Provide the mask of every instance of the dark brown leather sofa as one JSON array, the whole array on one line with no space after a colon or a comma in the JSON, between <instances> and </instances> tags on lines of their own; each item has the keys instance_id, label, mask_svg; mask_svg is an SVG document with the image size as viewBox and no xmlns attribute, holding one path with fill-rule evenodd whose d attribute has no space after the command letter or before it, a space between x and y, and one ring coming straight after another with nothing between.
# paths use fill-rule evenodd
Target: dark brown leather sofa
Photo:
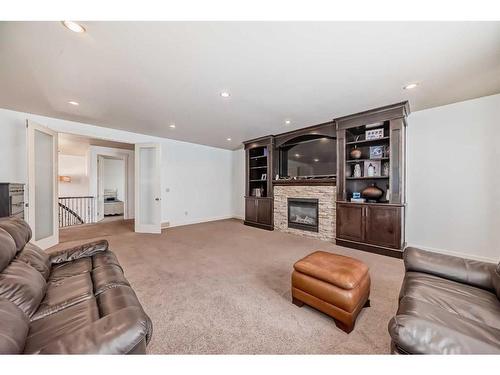
<instances>
[{"instance_id":1,"label":"dark brown leather sofa","mask_svg":"<svg viewBox=\"0 0 500 375\"><path fill-rule=\"evenodd\" d=\"M27 223L19 219L2 219L0 223L0 354L115 354L144 353L152 333L152 324L126 279L115 255L109 250L107 241L98 241L49 254L30 243L31 231Z\"/></svg>"},{"instance_id":2,"label":"dark brown leather sofa","mask_svg":"<svg viewBox=\"0 0 500 375\"><path fill-rule=\"evenodd\" d=\"M401 291L397 314L389 323L389 330L392 340L393 353L424 354L500 354L500 264L498 265L430 252L414 248L406 248L404 255L404 261L406 272Z\"/></svg>"}]
</instances>

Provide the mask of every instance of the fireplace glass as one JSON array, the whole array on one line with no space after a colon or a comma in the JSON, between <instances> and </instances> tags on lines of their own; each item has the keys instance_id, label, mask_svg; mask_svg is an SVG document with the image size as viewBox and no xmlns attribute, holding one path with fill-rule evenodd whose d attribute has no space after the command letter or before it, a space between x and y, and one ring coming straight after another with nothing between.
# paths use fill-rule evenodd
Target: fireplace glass
<instances>
[{"instance_id":1,"label":"fireplace glass","mask_svg":"<svg viewBox=\"0 0 500 375\"><path fill-rule=\"evenodd\" d=\"M288 227L291 228L300 229L309 231L318 232L318 199L292 198L288 198Z\"/></svg>"}]
</instances>

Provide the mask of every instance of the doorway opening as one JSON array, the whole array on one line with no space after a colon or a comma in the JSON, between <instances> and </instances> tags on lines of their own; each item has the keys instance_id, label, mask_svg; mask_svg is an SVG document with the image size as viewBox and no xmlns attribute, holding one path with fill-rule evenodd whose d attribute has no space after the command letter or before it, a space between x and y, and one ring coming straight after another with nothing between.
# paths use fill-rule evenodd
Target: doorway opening
<instances>
[{"instance_id":1,"label":"doorway opening","mask_svg":"<svg viewBox=\"0 0 500 375\"><path fill-rule=\"evenodd\" d=\"M116 220L126 220L133 219L134 191L133 169L134 165L134 145L65 133L58 133L58 188L59 228L69 228L77 225L103 223Z\"/></svg>"}]
</instances>

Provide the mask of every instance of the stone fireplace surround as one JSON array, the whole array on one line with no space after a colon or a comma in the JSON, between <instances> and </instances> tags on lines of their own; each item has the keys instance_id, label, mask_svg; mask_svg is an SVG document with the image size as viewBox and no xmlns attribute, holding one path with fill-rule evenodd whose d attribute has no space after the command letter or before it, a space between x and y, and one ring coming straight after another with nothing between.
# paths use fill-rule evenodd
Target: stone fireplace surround
<instances>
[{"instance_id":1,"label":"stone fireplace surround","mask_svg":"<svg viewBox=\"0 0 500 375\"><path fill-rule=\"evenodd\" d=\"M336 213L335 208L336 186L330 185L275 185L273 190L274 198L274 229L280 231L327 241L334 242L335 236ZM318 199L319 225L318 232L307 231L288 227L288 198L313 198Z\"/></svg>"}]
</instances>

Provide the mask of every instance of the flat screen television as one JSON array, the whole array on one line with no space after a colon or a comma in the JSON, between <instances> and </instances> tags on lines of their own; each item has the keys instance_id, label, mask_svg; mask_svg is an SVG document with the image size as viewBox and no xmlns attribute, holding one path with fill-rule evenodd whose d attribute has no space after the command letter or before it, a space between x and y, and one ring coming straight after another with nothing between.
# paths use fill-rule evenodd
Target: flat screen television
<instances>
[{"instance_id":1,"label":"flat screen television","mask_svg":"<svg viewBox=\"0 0 500 375\"><path fill-rule=\"evenodd\" d=\"M291 177L320 177L335 176L337 171L337 161L336 138L323 136L302 136L286 143L279 148L279 164L280 178Z\"/></svg>"}]
</instances>

